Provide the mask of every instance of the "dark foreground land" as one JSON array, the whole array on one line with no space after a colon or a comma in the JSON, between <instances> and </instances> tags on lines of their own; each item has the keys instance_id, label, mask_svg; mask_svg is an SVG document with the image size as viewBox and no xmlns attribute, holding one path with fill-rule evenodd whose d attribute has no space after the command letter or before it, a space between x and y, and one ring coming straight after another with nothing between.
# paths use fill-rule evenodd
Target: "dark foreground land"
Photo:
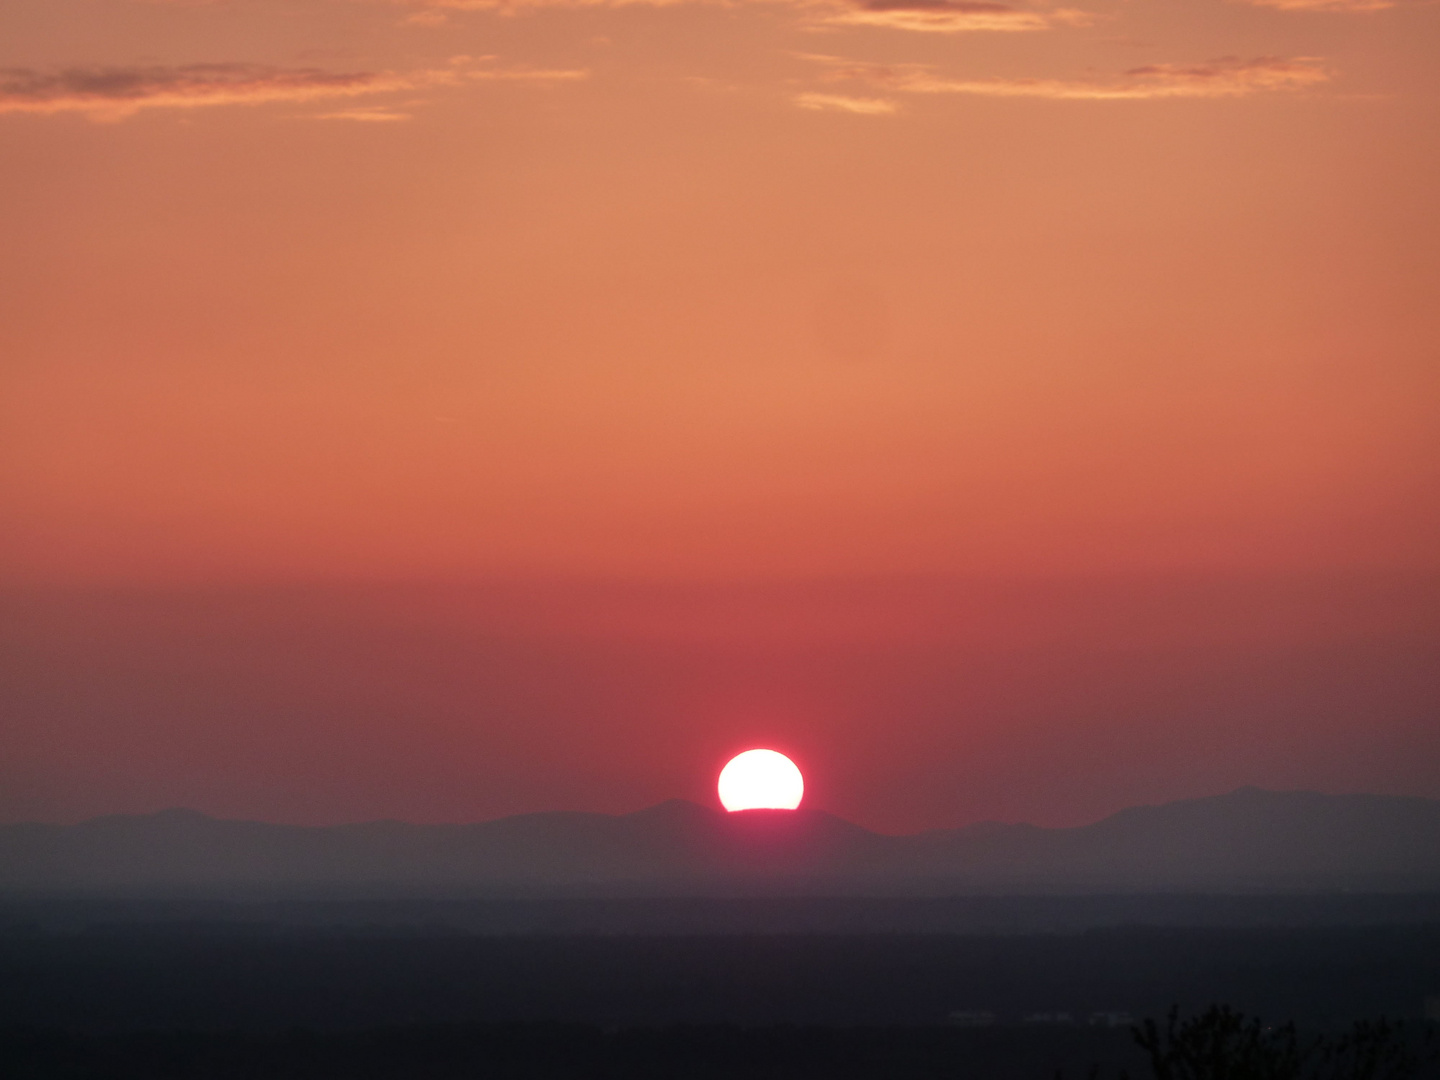
<instances>
[{"instance_id":1,"label":"dark foreground land","mask_svg":"<svg viewBox=\"0 0 1440 1080\"><path fill-rule=\"evenodd\" d=\"M1292 1020L1312 1032L1338 1032L1357 1020L1390 1017L1423 1032L1425 1000L1440 996L1440 922L1301 926L1118 926L1025 933L475 933L453 923L178 918L77 920L72 913L47 924L20 920L0 934L0 1078L523 1077L971 1078L979 1080L1082 1078L1097 1064L1103 1077L1148 1075L1125 1018L1163 1017L1174 1004L1192 1016L1218 1001L1277 1023Z\"/></svg>"},{"instance_id":2,"label":"dark foreground land","mask_svg":"<svg viewBox=\"0 0 1440 1080\"><path fill-rule=\"evenodd\" d=\"M800 1027L678 1026L609 1030L587 1025L533 1024L387 1028L347 1032L222 1033L170 1032L100 1035L16 1031L0 1034L0 1068L8 1080L66 1078L121 1080L260 1080L331 1080L438 1080L452 1078L581 1078L599 1080L739 1080L818 1080L974 1077L989 1080L1052 1080L1057 1069L1083 1080L1093 1065L1122 1066L1144 1069L1128 1033L1115 1030L998 1028L977 1031L940 1027Z\"/></svg>"},{"instance_id":3,"label":"dark foreground land","mask_svg":"<svg viewBox=\"0 0 1440 1080\"><path fill-rule=\"evenodd\" d=\"M0 938L0 1024L92 1031L349 1029L379 1025L556 1021L614 1026L696 1024L942 1025L954 1011L992 1012L1001 1024L1063 1013L1083 1025L1094 1013L1163 1014L1173 1003L1193 1011L1221 1001L1249 1013L1326 1028L1376 1016L1420 1018L1425 997L1440 994L1440 927L1392 927L1286 931L1145 929L1020 936L864 935L637 937L479 937L448 933L266 933L262 927L111 927L68 936Z\"/></svg>"}]
</instances>

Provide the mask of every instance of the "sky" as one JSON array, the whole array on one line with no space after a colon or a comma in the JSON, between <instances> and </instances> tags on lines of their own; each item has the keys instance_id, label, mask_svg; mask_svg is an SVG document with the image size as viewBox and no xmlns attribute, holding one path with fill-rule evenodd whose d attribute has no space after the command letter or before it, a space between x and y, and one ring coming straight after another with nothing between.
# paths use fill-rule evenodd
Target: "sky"
<instances>
[{"instance_id":1,"label":"sky","mask_svg":"<svg viewBox=\"0 0 1440 1080\"><path fill-rule=\"evenodd\" d=\"M227 816L298 822L475 820L550 808L625 812L674 796L715 804L713 780L729 754L758 745L789 752L806 772L807 804L891 833L995 819L1078 825L1125 806L1257 786L1440 796L1440 67L1440 6L1427 0L1023 0L0 0L0 798L0 820L64 820L182 805Z\"/></svg>"}]
</instances>

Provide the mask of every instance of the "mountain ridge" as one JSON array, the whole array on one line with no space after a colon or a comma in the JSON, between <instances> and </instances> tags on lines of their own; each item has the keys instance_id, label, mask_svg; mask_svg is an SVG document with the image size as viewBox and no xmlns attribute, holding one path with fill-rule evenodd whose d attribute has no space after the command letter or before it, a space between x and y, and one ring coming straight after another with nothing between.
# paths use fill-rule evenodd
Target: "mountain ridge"
<instances>
[{"instance_id":1,"label":"mountain ridge","mask_svg":"<svg viewBox=\"0 0 1440 1080\"><path fill-rule=\"evenodd\" d=\"M215 892L256 889L420 895L622 894L643 895L766 893L804 894L935 895L1000 892L1440 891L1440 801L1417 797L1265 790L1248 786L1225 794L1122 809L1090 824L1058 828L989 822L900 836L876 833L821 810L723 812L678 798L619 815L582 811L544 811L472 823L415 824L391 819L329 826L298 826L212 817L184 807L139 815L106 815L68 826L34 823L0 824L0 893Z\"/></svg>"}]
</instances>

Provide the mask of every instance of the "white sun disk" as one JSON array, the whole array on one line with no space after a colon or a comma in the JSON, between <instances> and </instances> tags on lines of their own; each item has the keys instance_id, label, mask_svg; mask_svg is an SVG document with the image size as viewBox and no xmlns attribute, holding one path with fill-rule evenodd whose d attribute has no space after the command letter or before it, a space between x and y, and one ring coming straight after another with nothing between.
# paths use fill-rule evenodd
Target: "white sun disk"
<instances>
[{"instance_id":1,"label":"white sun disk","mask_svg":"<svg viewBox=\"0 0 1440 1080\"><path fill-rule=\"evenodd\" d=\"M754 749L742 753L731 759L721 771L718 781L718 796L727 811L755 809L795 809L800 805L804 791L803 777L797 766L785 755L769 749Z\"/></svg>"}]
</instances>

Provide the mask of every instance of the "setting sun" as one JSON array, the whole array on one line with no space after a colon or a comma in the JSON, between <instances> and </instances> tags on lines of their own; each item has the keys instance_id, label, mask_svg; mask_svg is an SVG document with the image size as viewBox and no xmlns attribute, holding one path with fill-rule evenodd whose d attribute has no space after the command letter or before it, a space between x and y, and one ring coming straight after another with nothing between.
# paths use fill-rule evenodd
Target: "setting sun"
<instances>
[{"instance_id":1,"label":"setting sun","mask_svg":"<svg viewBox=\"0 0 1440 1080\"><path fill-rule=\"evenodd\" d=\"M795 809L800 805L804 791L803 777L797 766L785 755L769 749L754 749L740 754L730 760L721 772L718 781L718 792L721 803L727 811L755 809Z\"/></svg>"}]
</instances>

